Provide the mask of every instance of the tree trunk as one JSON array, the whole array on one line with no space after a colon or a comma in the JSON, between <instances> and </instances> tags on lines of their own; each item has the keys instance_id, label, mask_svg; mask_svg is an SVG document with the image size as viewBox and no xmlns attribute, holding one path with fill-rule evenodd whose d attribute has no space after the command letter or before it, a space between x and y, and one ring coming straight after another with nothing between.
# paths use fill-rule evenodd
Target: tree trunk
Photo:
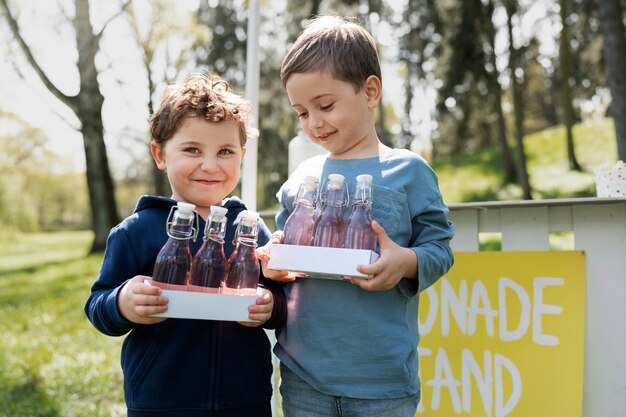
<instances>
[{"instance_id":1,"label":"tree trunk","mask_svg":"<svg viewBox=\"0 0 626 417\"><path fill-rule=\"evenodd\" d=\"M624 25L622 20L623 10L619 0L597 0L604 40L604 53L607 77L612 99L611 106L611 113L615 124L618 156L619 160L626 161L626 37Z\"/></svg>"},{"instance_id":2,"label":"tree trunk","mask_svg":"<svg viewBox=\"0 0 626 417\"><path fill-rule=\"evenodd\" d=\"M516 177L515 167L507 139L506 124L502 107L502 88L498 79L498 71L496 63L495 46L495 29L493 23L494 6L492 0L489 0L486 6L488 16L485 20L487 27L486 29L492 51L489 57L489 63L493 66L493 70L488 79L489 89L493 98L493 110L496 115L496 136L501 149L503 169L505 182L508 183L515 181Z\"/></svg>"},{"instance_id":3,"label":"tree trunk","mask_svg":"<svg viewBox=\"0 0 626 417\"><path fill-rule=\"evenodd\" d=\"M88 0L75 0L76 11L74 21L78 54L78 70L80 78L80 89L77 95L69 96L60 91L51 81L35 59L29 47L22 38L17 21L12 15L6 0L0 0L13 35L20 46L27 60L46 88L58 99L72 110L80 121L85 151L86 171L94 237L90 253L104 250L109 231L118 221L113 182L110 174L103 134L103 126L101 112L104 99L99 90L98 75L95 63L95 56L99 49L99 40L102 33L94 34L90 21Z\"/></svg>"},{"instance_id":4,"label":"tree trunk","mask_svg":"<svg viewBox=\"0 0 626 417\"><path fill-rule=\"evenodd\" d=\"M414 95L413 82L414 78L416 75L415 65L410 58L405 60L406 72L406 77L404 80L404 90L405 94L404 109L404 119L402 123L402 135L403 147L406 149L410 149L413 138L411 130L412 120L412 107Z\"/></svg>"},{"instance_id":5,"label":"tree trunk","mask_svg":"<svg viewBox=\"0 0 626 417\"><path fill-rule=\"evenodd\" d=\"M119 219L117 213L113 182L111 177L103 134L102 109L104 98L100 91L97 78L98 74L95 63L95 56L99 49L99 42L100 36L94 34L90 21L88 0L75 0L76 12L74 22L78 52L78 66L80 78L80 91L78 95L78 107L74 110L81 123L85 153L87 179L92 217L92 225L94 232L94 240L90 252L104 251L106 244L106 240L110 229L118 223Z\"/></svg>"},{"instance_id":6,"label":"tree trunk","mask_svg":"<svg viewBox=\"0 0 626 417\"><path fill-rule=\"evenodd\" d=\"M560 0L560 15L562 24L562 28L560 40L560 57L561 79L561 99L564 124L566 129L567 147L569 167L570 170L580 171L582 170L576 158L573 137L574 111L572 101L572 89L570 83L572 77L570 40L569 33L569 25L567 20L568 14L567 0Z\"/></svg>"},{"instance_id":7,"label":"tree trunk","mask_svg":"<svg viewBox=\"0 0 626 417\"><path fill-rule=\"evenodd\" d=\"M153 98L155 91L155 84L151 68L154 57L155 39L160 39L159 34L154 31L160 17L166 12L162 5L155 8L155 16L153 17L146 36L142 36L139 27L138 19L132 1L127 8L127 13L130 25L137 42L144 54L143 58L143 62L148 84L148 112L150 116L154 113L154 105ZM166 174L157 167L153 162L150 169L150 177L152 181L154 195L165 196L171 196L172 192ZM153 159L151 152L150 147L146 145L146 150L149 162ZM150 142L151 138L147 137L147 141Z\"/></svg>"},{"instance_id":8,"label":"tree trunk","mask_svg":"<svg viewBox=\"0 0 626 417\"><path fill-rule=\"evenodd\" d=\"M514 45L513 38L513 33L512 18L515 13L515 5L513 0L507 0L505 5L507 13L507 25L509 41L509 66L512 90L515 126L515 138L517 146L517 175L522 191L524 199L532 199L523 140L523 107L522 90L516 73L518 58L518 52Z\"/></svg>"}]
</instances>

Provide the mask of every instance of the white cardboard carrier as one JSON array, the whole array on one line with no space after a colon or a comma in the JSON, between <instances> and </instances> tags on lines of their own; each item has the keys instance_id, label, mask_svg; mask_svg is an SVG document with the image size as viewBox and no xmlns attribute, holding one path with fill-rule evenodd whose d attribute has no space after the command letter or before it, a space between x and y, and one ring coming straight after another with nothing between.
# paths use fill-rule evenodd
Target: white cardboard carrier
<instances>
[{"instance_id":1,"label":"white cardboard carrier","mask_svg":"<svg viewBox=\"0 0 626 417\"><path fill-rule=\"evenodd\" d=\"M377 260L380 255L370 250L335 248L278 244L273 244L270 250L270 259L268 263L268 268L278 270L285 270L303 273L313 278L342 280L351 277L372 278L356 270L357 265L371 264Z\"/></svg>"},{"instance_id":2,"label":"white cardboard carrier","mask_svg":"<svg viewBox=\"0 0 626 417\"><path fill-rule=\"evenodd\" d=\"M168 311L153 316L160 317L212 320L229 321L253 321L248 318L248 306L255 304L257 298L260 294L258 290L256 294L252 295L224 294L219 294L189 291L167 290L162 290L162 295L168 298Z\"/></svg>"}]
</instances>

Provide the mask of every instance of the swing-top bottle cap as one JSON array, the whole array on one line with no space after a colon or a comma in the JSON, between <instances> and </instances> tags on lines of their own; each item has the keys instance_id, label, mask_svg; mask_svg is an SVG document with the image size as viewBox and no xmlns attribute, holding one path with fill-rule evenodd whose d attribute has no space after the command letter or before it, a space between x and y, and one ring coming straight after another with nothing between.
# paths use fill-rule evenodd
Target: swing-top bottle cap
<instances>
[{"instance_id":1,"label":"swing-top bottle cap","mask_svg":"<svg viewBox=\"0 0 626 417\"><path fill-rule=\"evenodd\" d=\"M305 176L302 182L302 183L306 189L311 190L315 188L319 183L319 181L317 177L306 175L308 176Z\"/></svg>"},{"instance_id":2,"label":"swing-top bottle cap","mask_svg":"<svg viewBox=\"0 0 626 417\"><path fill-rule=\"evenodd\" d=\"M343 175L339 174L330 174L328 177L330 184L334 186L341 186L343 183L345 178Z\"/></svg>"},{"instance_id":3,"label":"swing-top bottle cap","mask_svg":"<svg viewBox=\"0 0 626 417\"><path fill-rule=\"evenodd\" d=\"M259 217L259 213L252 211L247 210L242 213L242 218L249 220L258 220Z\"/></svg>"},{"instance_id":4,"label":"swing-top bottle cap","mask_svg":"<svg viewBox=\"0 0 626 417\"><path fill-rule=\"evenodd\" d=\"M219 206L210 206L210 211L211 215L218 217L224 217L226 214L228 210L227 208Z\"/></svg>"},{"instance_id":5,"label":"swing-top bottle cap","mask_svg":"<svg viewBox=\"0 0 626 417\"><path fill-rule=\"evenodd\" d=\"M193 217L195 208L196 207L194 204L182 202L178 202L177 204L178 210L177 209L178 217L186 219L189 219Z\"/></svg>"},{"instance_id":6,"label":"swing-top bottle cap","mask_svg":"<svg viewBox=\"0 0 626 417\"><path fill-rule=\"evenodd\" d=\"M247 210L242 213L241 218L241 223L242 223L248 226L252 226L257 224L259 216L259 213L252 211Z\"/></svg>"},{"instance_id":7,"label":"swing-top bottle cap","mask_svg":"<svg viewBox=\"0 0 626 417\"><path fill-rule=\"evenodd\" d=\"M360 174L362 175L358 175L356 178L357 183L364 183L371 186L373 178L372 175L368 174Z\"/></svg>"}]
</instances>

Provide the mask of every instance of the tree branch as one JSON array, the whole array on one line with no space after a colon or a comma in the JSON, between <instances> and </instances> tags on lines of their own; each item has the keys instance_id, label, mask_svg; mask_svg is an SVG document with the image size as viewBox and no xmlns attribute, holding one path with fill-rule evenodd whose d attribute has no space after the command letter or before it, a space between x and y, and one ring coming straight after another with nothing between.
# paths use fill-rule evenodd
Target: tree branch
<instances>
[{"instance_id":1,"label":"tree branch","mask_svg":"<svg viewBox=\"0 0 626 417\"><path fill-rule=\"evenodd\" d=\"M57 116L62 120L72 129L78 132L81 130L80 121L77 126L77 124L72 122L59 112L52 106L49 106L50 110ZM17 74L24 82L29 88L33 87L27 82L26 78L19 67L15 62L11 62L14 69ZM40 94L33 89L33 92L38 95ZM40 97L42 101L46 101L44 97Z\"/></svg>"},{"instance_id":2,"label":"tree branch","mask_svg":"<svg viewBox=\"0 0 626 417\"><path fill-rule=\"evenodd\" d=\"M104 31L109 24L118 17L123 14L132 1L133 0L126 0L122 5L122 6L119 11L108 19L103 25L100 31L96 34L95 33L95 38L99 41L102 36ZM2 0L0 1L4 1L6 0Z\"/></svg>"},{"instance_id":3,"label":"tree branch","mask_svg":"<svg viewBox=\"0 0 626 417\"><path fill-rule=\"evenodd\" d=\"M29 47L21 35L17 21L12 15L8 5L7 0L0 0L0 5L4 10L8 23L15 38L20 46L28 61L43 83L50 92L62 102L75 112L77 109L78 101L76 96L70 96L65 94L57 88L47 76L34 57Z\"/></svg>"}]
</instances>

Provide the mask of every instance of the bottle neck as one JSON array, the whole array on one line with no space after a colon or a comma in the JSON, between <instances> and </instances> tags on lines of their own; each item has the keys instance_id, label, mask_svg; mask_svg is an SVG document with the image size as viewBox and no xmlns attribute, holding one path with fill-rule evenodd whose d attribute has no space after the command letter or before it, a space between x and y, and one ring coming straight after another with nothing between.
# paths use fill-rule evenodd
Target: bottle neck
<instances>
[{"instance_id":1,"label":"bottle neck","mask_svg":"<svg viewBox=\"0 0 626 417\"><path fill-rule=\"evenodd\" d=\"M333 188L329 188L327 195L326 205L330 207L342 207L344 204L344 197L341 191L343 189L339 188L337 189Z\"/></svg>"},{"instance_id":2,"label":"bottle neck","mask_svg":"<svg viewBox=\"0 0 626 417\"><path fill-rule=\"evenodd\" d=\"M242 245L246 247L255 248L257 247L257 238L256 234L244 234L240 232L237 238L237 242L240 247Z\"/></svg>"},{"instance_id":3,"label":"bottle neck","mask_svg":"<svg viewBox=\"0 0 626 417\"><path fill-rule=\"evenodd\" d=\"M179 240L187 240L193 238L193 227L192 229L193 218L186 219L175 215L173 221L171 222L167 231L169 237Z\"/></svg>"},{"instance_id":4,"label":"bottle neck","mask_svg":"<svg viewBox=\"0 0 626 417\"><path fill-rule=\"evenodd\" d=\"M372 200L372 192L371 185L365 184L357 184L354 197L353 204L359 204L364 205L371 206Z\"/></svg>"},{"instance_id":5,"label":"bottle neck","mask_svg":"<svg viewBox=\"0 0 626 417\"><path fill-rule=\"evenodd\" d=\"M224 244L225 228L225 219L211 219L207 224L205 232L204 241L211 240L220 244Z\"/></svg>"},{"instance_id":6,"label":"bottle neck","mask_svg":"<svg viewBox=\"0 0 626 417\"><path fill-rule=\"evenodd\" d=\"M237 230L236 239L237 245L241 244L245 246L250 247L256 248L257 244L258 230L258 223L250 224L246 224L246 220L242 220Z\"/></svg>"}]
</instances>

